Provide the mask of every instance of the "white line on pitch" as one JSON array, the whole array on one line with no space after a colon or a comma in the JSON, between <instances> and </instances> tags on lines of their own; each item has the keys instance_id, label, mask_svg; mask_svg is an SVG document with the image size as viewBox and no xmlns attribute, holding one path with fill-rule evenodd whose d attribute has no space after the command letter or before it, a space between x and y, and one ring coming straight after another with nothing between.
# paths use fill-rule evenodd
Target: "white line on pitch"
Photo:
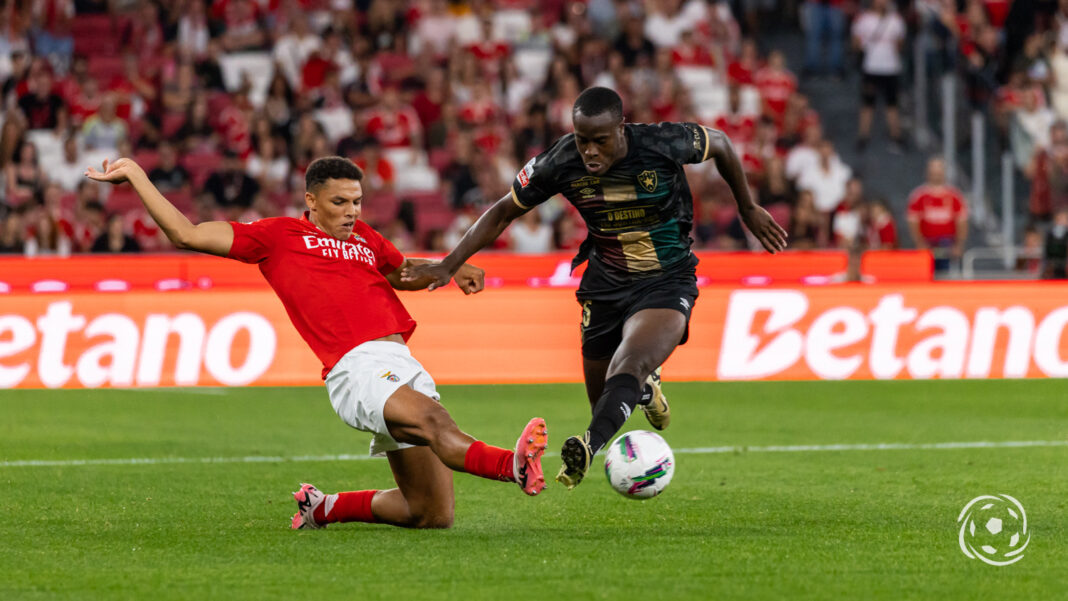
<instances>
[{"instance_id":1,"label":"white line on pitch","mask_svg":"<svg viewBox=\"0 0 1068 601\"><path fill-rule=\"evenodd\" d=\"M734 446L683 448L675 449L673 453L683 455L698 454L766 453L907 450L936 450L1047 447L1068 447L1068 440L1034 441L988 441L921 443L834 444L826 445L746 446ZM325 455L275 456L187 457L88 459L50 460L22 460L0 461L0 468L25 467L68 467L110 465L212 464L227 463L263 463L360 461L372 459L368 455L340 454ZM546 456L555 456L553 452Z\"/></svg>"}]
</instances>

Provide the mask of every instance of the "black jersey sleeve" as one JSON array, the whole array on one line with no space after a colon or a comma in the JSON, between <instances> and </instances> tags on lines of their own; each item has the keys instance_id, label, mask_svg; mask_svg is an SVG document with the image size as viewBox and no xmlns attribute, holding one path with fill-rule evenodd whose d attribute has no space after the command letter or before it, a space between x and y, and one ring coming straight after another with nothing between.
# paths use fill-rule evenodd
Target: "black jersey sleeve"
<instances>
[{"instance_id":1,"label":"black jersey sleeve","mask_svg":"<svg viewBox=\"0 0 1068 601\"><path fill-rule=\"evenodd\" d=\"M522 208L529 209L544 202L559 192L559 173L563 165L565 158L562 151L566 149L568 135L556 141L552 146L526 163L512 182L511 193L513 201Z\"/></svg>"},{"instance_id":2,"label":"black jersey sleeve","mask_svg":"<svg viewBox=\"0 0 1068 601\"><path fill-rule=\"evenodd\" d=\"M682 123L670 122L665 122L649 126L644 133L648 136L648 140L641 143L681 164L698 163L708 160L710 148L710 137L706 128L700 124L689 122Z\"/></svg>"}]
</instances>

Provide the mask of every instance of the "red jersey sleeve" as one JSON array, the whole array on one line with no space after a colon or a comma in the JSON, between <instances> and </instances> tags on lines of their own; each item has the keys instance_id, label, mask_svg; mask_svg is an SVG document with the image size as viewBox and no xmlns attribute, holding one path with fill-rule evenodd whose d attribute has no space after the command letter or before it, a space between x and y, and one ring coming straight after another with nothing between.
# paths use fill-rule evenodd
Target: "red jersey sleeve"
<instances>
[{"instance_id":1,"label":"red jersey sleeve","mask_svg":"<svg viewBox=\"0 0 1068 601\"><path fill-rule=\"evenodd\" d=\"M227 257L247 263L260 263L269 256L276 238L272 230L276 219L268 218L249 223L230 222L233 229L234 239Z\"/></svg>"}]
</instances>

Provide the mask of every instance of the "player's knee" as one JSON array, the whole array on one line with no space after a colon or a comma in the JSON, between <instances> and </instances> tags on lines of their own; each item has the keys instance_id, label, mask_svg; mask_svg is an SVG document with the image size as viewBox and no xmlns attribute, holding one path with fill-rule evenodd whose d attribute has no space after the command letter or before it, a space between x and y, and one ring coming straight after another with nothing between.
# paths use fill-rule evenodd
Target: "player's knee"
<instances>
[{"instance_id":1,"label":"player's knee","mask_svg":"<svg viewBox=\"0 0 1068 601\"><path fill-rule=\"evenodd\" d=\"M454 522L454 515L451 509L441 508L436 510L421 512L412 516L411 527L421 529L446 529L451 528Z\"/></svg>"}]
</instances>

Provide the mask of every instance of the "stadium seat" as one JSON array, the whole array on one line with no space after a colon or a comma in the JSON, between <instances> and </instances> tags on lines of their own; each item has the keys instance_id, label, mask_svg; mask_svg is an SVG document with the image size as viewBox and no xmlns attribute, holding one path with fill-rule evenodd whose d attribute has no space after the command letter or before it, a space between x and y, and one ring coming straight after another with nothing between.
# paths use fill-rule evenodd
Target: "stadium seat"
<instances>
[{"instance_id":1,"label":"stadium seat","mask_svg":"<svg viewBox=\"0 0 1068 601\"><path fill-rule=\"evenodd\" d=\"M89 75L101 83L101 87L106 87L111 80L123 74L123 61L122 57L118 55L100 54L90 54L88 58L88 65Z\"/></svg>"},{"instance_id":2,"label":"stadium seat","mask_svg":"<svg viewBox=\"0 0 1068 601\"><path fill-rule=\"evenodd\" d=\"M164 139L173 137L184 124L185 123L186 115L182 113L166 112L162 118L162 135Z\"/></svg>"}]
</instances>

